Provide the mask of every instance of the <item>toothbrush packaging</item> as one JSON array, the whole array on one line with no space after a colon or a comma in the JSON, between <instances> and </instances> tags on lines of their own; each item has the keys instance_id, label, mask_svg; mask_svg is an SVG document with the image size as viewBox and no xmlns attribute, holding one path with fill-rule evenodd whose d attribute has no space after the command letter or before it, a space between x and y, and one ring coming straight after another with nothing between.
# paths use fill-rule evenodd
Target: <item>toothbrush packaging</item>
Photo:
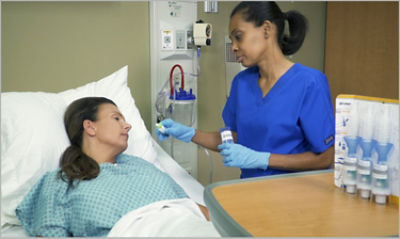
<instances>
[{"instance_id":1,"label":"toothbrush packaging","mask_svg":"<svg viewBox=\"0 0 400 239\"><path fill-rule=\"evenodd\" d=\"M337 96L336 100L335 127L335 161L334 182L337 187L344 188L346 187L343 181L345 173L344 161L350 157L360 160L369 160L372 165L387 165L388 170L390 194L399 197L399 100L355 95L346 95L342 94ZM352 144L349 144L349 139L353 139ZM365 145L369 146L367 151Z\"/></svg>"}]
</instances>

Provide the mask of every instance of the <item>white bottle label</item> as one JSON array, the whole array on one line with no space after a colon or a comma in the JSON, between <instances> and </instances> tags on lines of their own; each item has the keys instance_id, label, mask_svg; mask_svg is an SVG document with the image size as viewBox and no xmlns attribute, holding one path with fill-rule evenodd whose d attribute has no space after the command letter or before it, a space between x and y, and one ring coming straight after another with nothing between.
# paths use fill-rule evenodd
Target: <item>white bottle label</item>
<instances>
[{"instance_id":1,"label":"white bottle label","mask_svg":"<svg viewBox=\"0 0 400 239\"><path fill-rule=\"evenodd\" d=\"M233 143L233 139L231 131L227 130L223 131L222 130L221 135L222 143Z\"/></svg>"}]
</instances>

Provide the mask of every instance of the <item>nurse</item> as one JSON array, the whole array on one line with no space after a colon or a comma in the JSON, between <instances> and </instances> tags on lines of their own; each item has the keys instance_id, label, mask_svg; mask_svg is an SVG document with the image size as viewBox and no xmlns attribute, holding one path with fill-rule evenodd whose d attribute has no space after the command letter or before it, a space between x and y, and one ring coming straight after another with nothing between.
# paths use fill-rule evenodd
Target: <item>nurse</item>
<instances>
[{"instance_id":1,"label":"nurse","mask_svg":"<svg viewBox=\"0 0 400 239\"><path fill-rule=\"evenodd\" d=\"M241 178L280 174L290 172L328 168L333 163L334 153L333 147L334 141L335 125L330 90L326 76L319 71L289 60L285 55L291 55L298 51L304 40L307 28L307 19L300 13L293 10L283 13L275 2L259 1L261 2L241 2L233 10L230 17L229 31L232 42L232 49L236 56L237 61L247 68L234 77L229 96L222 113L225 124L232 130L235 143L221 143L221 138L219 132L206 132L183 125L168 119L161 122L165 128L164 134L156 129L158 137L161 141L171 136L186 142L191 141L209 149L217 151L224 157L223 162L225 166L241 168ZM284 29L286 20L289 29Z\"/></svg>"}]
</instances>

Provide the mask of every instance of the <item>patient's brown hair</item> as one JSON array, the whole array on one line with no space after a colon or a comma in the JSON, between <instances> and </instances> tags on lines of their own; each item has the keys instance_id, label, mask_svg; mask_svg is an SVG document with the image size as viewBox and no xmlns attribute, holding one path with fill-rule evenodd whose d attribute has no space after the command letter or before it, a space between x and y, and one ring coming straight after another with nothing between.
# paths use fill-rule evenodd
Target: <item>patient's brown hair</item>
<instances>
[{"instance_id":1,"label":"patient's brown hair","mask_svg":"<svg viewBox=\"0 0 400 239\"><path fill-rule=\"evenodd\" d=\"M104 97L86 97L73 101L68 107L64 115L64 123L71 145L66 149L61 157L60 164L60 170L57 175L64 181L68 182L71 187L76 179L78 183L82 180L88 180L97 177L100 171L98 163L87 155L82 150L82 142L84 129L83 126L83 121L86 120L97 121L97 115L99 106L105 103L116 105L113 101Z\"/></svg>"}]
</instances>

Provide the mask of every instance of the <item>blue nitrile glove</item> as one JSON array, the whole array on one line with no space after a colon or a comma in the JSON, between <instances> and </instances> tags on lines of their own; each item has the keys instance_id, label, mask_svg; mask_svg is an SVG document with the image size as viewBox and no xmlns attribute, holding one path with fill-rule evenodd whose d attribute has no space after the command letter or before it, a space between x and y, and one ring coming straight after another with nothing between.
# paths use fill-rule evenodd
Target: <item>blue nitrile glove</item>
<instances>
[{"instance_id":1,"label":"blue nitrile glove","mask_svg":"<svg viewBox=\"0 0 400 239\"><path fill-rule=\"evenodd\" d=\"M164 127L166 132L162 133L161 133L157 127L156 129L156 133L160 141L167 139L170 135L174 137L187 143L191 141L195 133L195 129L173 121L172 119L166 119L160 122Z\"/></svg>"},{"instance_id":2,"label":"blue nitrile glove","mask_svg":"<svg viewBox=\"0 0 400 239\"><path fill-rule=\"evenodd\" d=\"M264 170L268 168L270 153L268 152L258 152L239 144L229 143L225 143L217 146L221 150L220 155L224 156L223 162L225 166L231 167L235 167L248 169L257 168L264 169Z\"/></svg>"}]
</instances>

